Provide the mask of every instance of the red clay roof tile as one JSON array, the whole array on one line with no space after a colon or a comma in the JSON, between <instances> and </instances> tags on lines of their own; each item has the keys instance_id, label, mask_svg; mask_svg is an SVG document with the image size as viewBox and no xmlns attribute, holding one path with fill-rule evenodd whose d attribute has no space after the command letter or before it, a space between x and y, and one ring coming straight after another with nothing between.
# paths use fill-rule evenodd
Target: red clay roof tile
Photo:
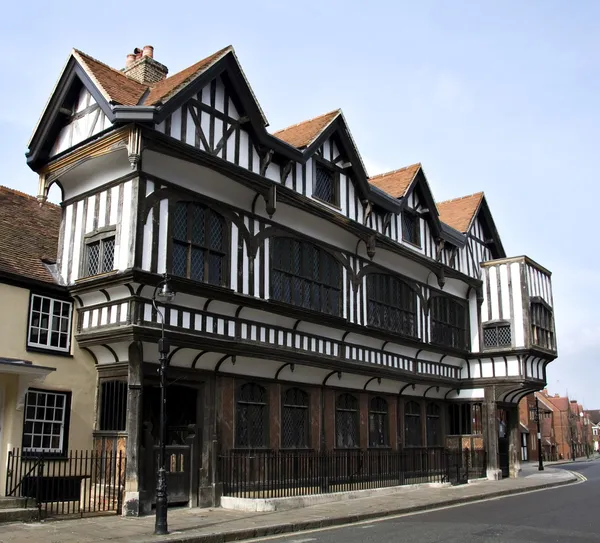
<instances>
[{"instance_id":1,"label":"red clay roof tile","mask_svg":"<svg viewBox=\"0 0 600 543\"><path fill-rule=\"evenodd\" d=\"M27 278L49 283L56 283L51 274L41 260L46 259L52 262L56 261L61 215L60 207L46 202L42 207L35 197L23 193L0 185L0 272L22 276Z\"/></svg>"},{"instance_id":2,"label":"red clay roof tile","mask_svg":"<svg viewBox=\"0 0 600 543\"><path fill-rule=\"evenodd\" d=\"M399 198L405 196L406 192L414 179L417 173L421 168L421 162L395 170L381 174L369 178L369 183L384 191L395 198Z\"/></svg>"},{"instance_id":3,"label":"red clay roof tile","mask_svg":"<svg viewBox=\"0 0 600 543\"><path fill-rule=\"evenodd\" d=\"M438 209L440 221L465 234L469 230L470 226L484 196L484 192L479 192L474 194L438 203L436 205Z\"/></svg>"},{"instance_id":4,"label":"red clay roof tile","mask_svg":"<svg viewBox=\"0 0 600 543\"><path fill-rule=\"evenodd\" d=\"M335 118L341 114L341 110L338 109L319 116L293 125L273 133L274 136L297 148L307 148L331 123Z\"/></svg>"}]
</instances>

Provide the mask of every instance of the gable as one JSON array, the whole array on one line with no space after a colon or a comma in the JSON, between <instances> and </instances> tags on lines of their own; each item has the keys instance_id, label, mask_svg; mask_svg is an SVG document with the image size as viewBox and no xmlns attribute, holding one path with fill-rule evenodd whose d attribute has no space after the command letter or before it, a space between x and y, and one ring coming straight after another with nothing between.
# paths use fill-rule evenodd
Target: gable
<instances>
[{"instance_id":1,"label":"gable","mask_svg":"<svg viewBox=\"0 0 600 543\"><path fill-rule=\"evenodd\" d=\"M58 134L49 152L49 157L52 157L105 130L111 128L112 124L107 117L86 87L82 85L69 110L64 104L63 106L63 114L58 122L61 126Z\"/></svg>"}]
</instances>

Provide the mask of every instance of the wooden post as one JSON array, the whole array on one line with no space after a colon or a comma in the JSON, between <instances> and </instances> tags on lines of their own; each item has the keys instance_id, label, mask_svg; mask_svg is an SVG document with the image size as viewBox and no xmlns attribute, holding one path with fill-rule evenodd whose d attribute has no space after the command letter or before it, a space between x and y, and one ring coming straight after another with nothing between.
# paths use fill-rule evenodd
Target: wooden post
<instances>
[{"instance_id":1,"label":"wooden post","mask_svg":"<svg viewBox=\"0 0 600 543\"><path fill-rule=\"evenodd\" d=\"M520 434L518 405L508 409L509 442L509 473L511 478L517 478L520 470Z\"/></svg>"},{"instance_id":2,"label":"wooden post","mask_svg":"<svg viewBox=\"0 0 600 543\"><path fill-rule=\"evenodd\" d=\"M198 499L200 507L215 507L219 506L220 500L219 481L216 480L217 466L213 464L218 461L216 453L217 441L217 412L216 405L218 398L216 376L213 376L205 382L202 392L202 425L201 448L201 464L198 485L199 483Z\"/></svg>"},{"instance_id":3,"label":"wooden post","mask_svg":"<svg viewBox=\"0 0 600 543\"><path fill-rule=\"evenodd\" d=\"M125 488L125 494L123 502L123 514L127 516L137 516L151 512L151 500L145 498L141 484L141 471L140 452L142 432L142 413L143 409L142 398L143 391L142 346L140 341L130 343L129 350L126 430L127 432Z\"/></svg>"},{"instance_id":4,"label":"wooden post","mask_svg":"<svg viewBox=\"0 0 600 543\"><path fill-rule=\"evenodd\" d=\"M497 480L502 478L501 471L499 466L498 445L498 422L496 413L495 386L491 385L484 388L483 419L484 429L483 427L484 445L487 452L487 476L489 480Z\"/></svg>"}]
</instances>

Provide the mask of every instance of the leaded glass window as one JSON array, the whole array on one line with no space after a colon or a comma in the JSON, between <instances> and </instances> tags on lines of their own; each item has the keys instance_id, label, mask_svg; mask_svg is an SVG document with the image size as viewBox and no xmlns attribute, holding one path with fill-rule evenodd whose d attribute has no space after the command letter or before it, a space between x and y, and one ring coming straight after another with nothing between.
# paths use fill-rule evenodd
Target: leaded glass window
<instances>
[{"instance_id":1,"label":"leaded glass window","mask_svg":"<svg viewBox=\"0 0 600 543\"><path fill-rule=\"evenodd\" d=\"M27 392L25 406L22 444L24 452L39 453L60 454L66 449L67 433L67 422L69 417L70 401L70 393L45 391L31 389Z\"/></svg>"},{"instance_id":2,"label":"leaded glass window","mask_svg":"<svg viewBox=\"0 0 600 543\"><path fill-rule=\"evenodd\" d=\"M239 387L237 396L236 409L236 426L235 430L236 442L236 447L243 448L264 448L268 446L268 410L267 393L265 389L256 383L247 383Z\"/></svg>"},{"instance_id":3,"label":"leaded glass window","mask_svg":"<svg viewBox=\"0 0 600 543\"><path fill-rule=\"evenodd\" d=\"M417 338L417 294L407 284L390 275L382 274L368 274L367 279L368 324L377 327Z\"/></svg>"},{"instance_id":4,"label":"leaded glass window","mask_svg":"<svg viewBox=\"0 0 600 543\"><path fill-rule=\"evenodd\" d=\"M371 399L369 409L369 447L384 447L389 446L389 432L388 409L387 401L383 398L379 397L375 397Z\"/></svg>"},{"instance_id":5,"label":"leaded glass window","mask_svg":"<svg viewBox=\"0 0 600 543\"><path fill-rule=\"evenodd\" d=\"M345 393L339 395L336 402L336 446L339 448L356 448L360 447L359 423L359 404L357 398L350 394Z\"/></svg>"},{"instance_id":6,"label":"leaded glass window","mask_svg":"<svg viewBox=\"0 0 600 543\"><path fill-rule=\"evenodd\" d=\"M286 390L282 398L282 448L308 448L309 444L309 395L301 389L293 387Z\"/></svg>"},{"instance_id":7,"label":"leaded glass window","mask_svg":"<svg viewBox=\"0 0 600 543\"><path fill-rule=\"evenodd\" d=\"M92 242L86 244L86 257L85 276L92 276L112 271L114 267L115 245L115 237L111 236Z\"/></svg>"},{"instance_id":8,"label":"leaded glass window","mask_svg":"<svg viewBox=\"0 0 600 543\"><path fill-rule=\"evenodd\" d=\"M404 210L402 213L402 239L405 241L415 245L420 246L420 222L417 214L410 210Z\"/></svg>"},{"instance_id":9,"label":"leaded glass window","mask_svg":"<svg viewBox=\"0 0 600 543\"><path fill-rule=\"evenodd\" d=\"M404 417L405 423L405 447L418 447L422 446L421 414L421 409L419 403L412 401L408 401L405 405L405 413Z\"/></svg>"},{"instance_id":10,"label":"leaded glass window","mask_svg":"<svg viewBox=\"0 0 600 543\"><path fill-rule=\"evenodd\" d=\"M442 445L441 418L441 410L438 404L432 403L427 404L426 419L427 447L437 447Z\"/></svg>"},{"instance_id":11,"label":"leaded glass window","mask_svg":"<svg viewBox=\"0 0 600 543\"><path fill-rule=\"evenodd\" d=\"M27 343L28 347L42 348L60 351L68 352L70 348L71 322L72 312L72 304L66 301L54 299L49 297L32 294L31 299L28 338Z\"/></svg>"},{"instance_id":12,"label":"leaded glass window","mask_svg":"<svg viewBox=\"0 0 600 543\"><path fill-rule=\"evenodd\" d=\"M197 203L178 202L173 208L172 233L173 246L171 263L173 275L184 277L194 280L215 285L227 285L226 262L226 226L223 217L207 207Z\"/></svg>"},{"instance_id":13,"label":"leaded glass window","mask_svg":"<svg viewBox=\"0 0 600 543\"><path fill-rule=\"evenodd\" d=\"M446 296L435 296L430 300L431 306L431 342L463 350L467 348L467 343L466 308L456 300Z\"/></svg>"},{"instance_id":14,"label":"leaded glass window","mask_svg":"<svg viewBox=\"0 0 600 543\"><path fill-rule=\"evenodd\" d=\"M483 333L484 347L488 348L499 347L511 347L511 328L510 323L499 324L485 325L483 329Z\"/></svg>"},{"instance_id":15,"label":"leaded glass window","mask_svg":"<svg viewBox=\"0 0 600 543\"><path fill-rule=\"evenodd\" d=\"M322 165L317 163L315 169L314 191L313 196L327 203L334 205L339 205L338 190L338 177L336 173L330 169Z\"/></svg>"},{"instance_id":16,"label":"leaded glass window","mask_svg":"<svg viewBox=\"0 0 600 543\"><path fill-rule=\"evenodd\" d=\"M276 238L272 239L272 258L271 295L272 299L336 316L340 315L341 268L339 263L332 255L320 248L310 243L290 238Z\"/></svg>"},{"instance_id":17,"label":"leaded glass window","mask_svg":"<svg viewBox=\"0 0 600 543\"><path fill-rule=\"evenodd\" d=\"M531 325L532 343L546 349L553 350L555 349L555 342L552 310L541 303L535 302L531 304Z\"/></svg>"}]
</instances>

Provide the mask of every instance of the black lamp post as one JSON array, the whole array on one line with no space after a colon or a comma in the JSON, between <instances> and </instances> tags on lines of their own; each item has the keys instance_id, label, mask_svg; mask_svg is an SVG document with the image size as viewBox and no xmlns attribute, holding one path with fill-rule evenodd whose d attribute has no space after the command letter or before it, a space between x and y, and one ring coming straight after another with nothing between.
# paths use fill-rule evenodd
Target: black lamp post
<instances>
[{"instance_id":1,"label":"black lamp post","mask_svg":"<svg viewBox=\"0 0 600 543\"><path fill-rule=\"evenodd\" d=\"M537 424L537 432L538 454L538 470L543 471L544 469L542 455L542 444L540 424L540 417L538 397L535 395L535 417Z\"/></svg>"},{"instance_id":2,"label":"black lamp post","mask_svg":"<svg viewBox=\"0 0 600 543\"><path fill-rule=\"evenodd\" d=\"M159 443L159 464L157 474L156 502L155 535L168 535L167 512L166 456L165 452L167 432L166 419L166 375L170 346L164 330L164 314L157 308L157 298L164 303L168 303L173 300L175 293L170 287L167 274L165 274L162 281L156 287L152 299L153 305L157 313L161 318L161 337L158 344L160 366L159 370L160 382L160 420Z\"/></svg>"}]
</instances>

